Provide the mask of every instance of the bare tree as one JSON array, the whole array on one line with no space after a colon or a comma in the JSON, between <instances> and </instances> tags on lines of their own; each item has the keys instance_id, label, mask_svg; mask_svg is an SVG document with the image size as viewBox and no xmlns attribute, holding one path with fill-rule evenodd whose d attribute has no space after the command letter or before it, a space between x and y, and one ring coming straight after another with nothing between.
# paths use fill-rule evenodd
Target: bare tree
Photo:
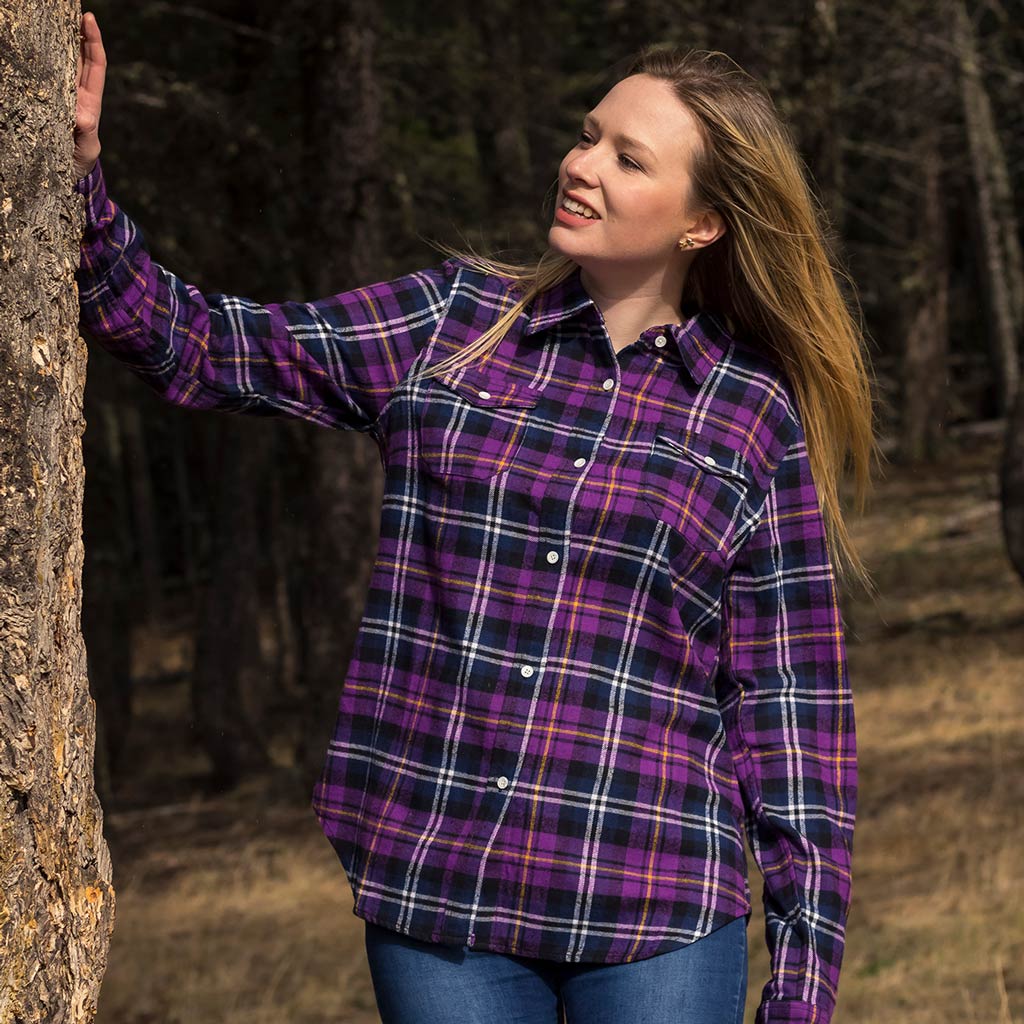
<instances>
[{"instance_id":1,"label":"bare tree","mask_svg":"<svg viewBox=\"0 0 1024 1024\"><path fill-rule=\"evenodd\" d=\"M207 527L210 545L209 576L198 590L194 631L195 641L190 686L195 735L212 764L208 783L213 790L230 789L248 776L270 768L268 705L278 685L260 639L262 610L267 601L259 572L266 544L260 529L259 507L266 491L264 482L273 469L273 442L265 423L239 422L215 414L205 426L203 444L211 514ZM244 59L240 47L241 36L234 35L224 55L235 94L243 94L261 69ZM241 25L251 4L243 0L220 4L219 14ZM229 224L235 220L239 195L228 181L223 189L222 202ZM231 232L222 232L225 242Z\"/></svg>"},{"instance_id":2,"label":"bare tree","mask_svg":"<svg viewBox=\"0 0 1024 1024\"><path fill-rule=\"evenodd\" d=\"M959 66L963 111L976 194L976 215L983 248L981 259L988 285L994 370L996 375L998 408L1002 412L1008 412L1017 393L1019 372L1018 340L1022 324L1022 258L1004 150L997 131L990 98L982 78L975 29L963 0L955 0L952 5L954 43Z\"/></svg>"},{"instance_id":3,"label":"bare tree","mask_svg":"<svg viewBox=\"0 0 1024 1024\"><path fill-rule=\"evenodd\" d=\"M933 125L923 131L917 145L923 182L919 214L915 219L915 230L911 237L914 271L906 285L909 322L905 332L901 380L902 400L901 415L901 454L911 459L935 458L938 454L948 402L947 375L949 362L949 253L941 185L943 165L938 126Z\"/></svg>"},{"instance_id":4,"label":"bare tree","mask_svg":"<svg viewBox=\"0 0 1024 1024\"><path fill-rule=\"evenodd\" d=\"M806 0L803 11L804 23L799 37L803 90L799 121L801 149L813 174L822 203L837 234L841 234L842 218L842 172L839 115L838 60L839 48L836 3L832 0Z\"/></svg>"},{"instance_id":5,"label":"bare tree","mask_svg":"<svg viewBox=\"0 0 1024 1024\"><path fill-rule=\"evenodd\" d=\"M299 515L290 540L297 552L290 562L293 605L298 634L299 676L306 693L296 755L307 787L320 771L324 746L334 718L341 679L354 642L375 551L383 482L379 451L368 439L303 425L293 434L295 465L301 467L302 485L294 499ZM300 0L300 21L316 38L307 52L310 63L304 125L310 174L308 189L314 222L321 227L305 262L307 288L320 297L383 277L380 217L385 172L380 157L380 89L374 66L379 16L376 5L366 0Z\"/></svg>"},{"instance_id":6,"label":"bare tree","mask_svg":"<svg viewBox=\"0 0 1024 1024\"><path fill-rule=\"evenodd\" d=\"M1001 505L1003 533L1009 558L1020 576L1024 581L1024 387L1020 387L1009 416L1001 472Z\"/></svg>"},{"instance_id":7,"label":"bare tree","mask_svg":"<svg viewBox=\"0 0 1024 1024\"><path fill-rule=\"evenodd\" d=\"M960 73L961 94L976 197L976 219L982 250L980 257L987 284L991 339L998 409L1007 415L1004 452L1001 468L1002 525L1009 558L1024 577L1024 388L1020 371L1020 344L1024 329L1024 267L1007 159L982 75L975 28L964 0L953 3L953 32Z\"/></svg>"},{"instance_id":8,"label":"bare tree","mask_svg":"<svg viewBox=\"0 0 1024 1024\"><path fill-rule=\"evenodd\" d=\"M5 70L0 81L0 323L0 394L2 529L0 536L0 670L0 862L4 881L0 909L0 1020L53 1023L91 1020L105 968L114 913L109 854L102 832L102 812L94 790L95 704L89 696L85 650L80 628L83 551L81 533L84 472L80 445L86 352L77 330L78 313L73 275L78 263L80 215L72 194L70 123L74 109L76 55L79 41L77 4L24 0L1 0L0 45Z\"/></svg>"}]
</instances>

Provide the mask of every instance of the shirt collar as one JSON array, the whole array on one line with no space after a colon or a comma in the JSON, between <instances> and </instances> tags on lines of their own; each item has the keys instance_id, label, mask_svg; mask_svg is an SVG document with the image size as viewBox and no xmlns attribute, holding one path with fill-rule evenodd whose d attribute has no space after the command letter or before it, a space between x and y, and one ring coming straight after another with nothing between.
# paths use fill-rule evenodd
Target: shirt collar
<instances>
[{"instance_id":1,"label":"shirt collar","mask_svg":"<svg viewBox=\"0 0 1024 1024\"><path fill-rule=\"evenodd\" d=\"M692 312L681 323L649 328L641 337L646 346L653 346L654 338L660 333L665 333L675 344L675 351L697 385L701 385L711 370L722 357L731 343L730 337L720 322L713 314L703 311ZM529 312L525 333L531 334L578 315L590 306L599 318L599 311L580 280L580 269L578 265L568 276L536 297ZM671 352L666 348L661 354L671 357Z\"/></svg>"}]
</instances>

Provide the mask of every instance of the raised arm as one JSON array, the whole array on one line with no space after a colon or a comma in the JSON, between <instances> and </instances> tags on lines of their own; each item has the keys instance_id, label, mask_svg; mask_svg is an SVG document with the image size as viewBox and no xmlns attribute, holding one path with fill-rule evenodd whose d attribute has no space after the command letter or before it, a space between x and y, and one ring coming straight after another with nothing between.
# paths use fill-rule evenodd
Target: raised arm
<instances>
[{"instance_id":1,"label":"raised arm","mask_svg":"<svg viewBox=\"0 0 1024 1024\"><path fill-rule=\"evenodd\" d=\"M95 17L83 15L78 109L75 133L75 168L84 173L75 186L87 199L78 280L83 329L167 401L187 407L265 415L290 415L331 427L371 431L393 391L431 337L446 304L456 270L453 263L313 301L263 305L241 297L202 293L152 260L137 225L108 197L99 156L98 128L106 60Z\"/></svg>"},{"instance_id":2,"label":"raised arm","mask_svg":"<svg viewBox=\"0 0 1024 1024\"><path fill-rule=\"evenodd\" d=\"M752 851L764 878L763 899L772 976L764 988L756 1016L757 1024L829 1024L834 1009L851 897L851 862L856 792L856 757L853 707L837 589L826 546L824 525L800 424L770 488L760 520L740 552L726 582L719 698L747 811L745 825Z\"/></svg>"}]
</instances>

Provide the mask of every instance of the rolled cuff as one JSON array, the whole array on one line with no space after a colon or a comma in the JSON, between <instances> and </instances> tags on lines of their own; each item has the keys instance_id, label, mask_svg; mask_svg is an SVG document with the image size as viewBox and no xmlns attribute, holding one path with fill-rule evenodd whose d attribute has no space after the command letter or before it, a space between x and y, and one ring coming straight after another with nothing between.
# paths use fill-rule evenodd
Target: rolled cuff
<instances>
[{"instance_id":1,"label":"rolled cuff","mask_svg":"<svg viewBox=\"0 0 1024 1024\"><path fill-rule=\"evenodd\" d=\"M107 199L106 187L100 160L98 159L89 174L75 182L75 191L85 196L87 201L86 212L89 223L96 224Z\"/></svg>"}]
</instances>

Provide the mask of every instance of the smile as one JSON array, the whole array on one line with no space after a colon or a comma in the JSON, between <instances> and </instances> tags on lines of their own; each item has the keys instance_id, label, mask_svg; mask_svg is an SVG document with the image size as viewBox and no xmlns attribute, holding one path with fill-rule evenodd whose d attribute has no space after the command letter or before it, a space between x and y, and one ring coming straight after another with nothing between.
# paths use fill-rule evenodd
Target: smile
<instances>
[{"instance_id":1,"label":"smile","mask_svg":"<svg viewBox=\"0 0 1024 1024\"><path fill-rule=\"evenodd\" d=\"M563 197L561 207L571 213L591 219L600 219L596 212L591 208L583 203L568 197Z\"/></svg>"},{"instance_id":2,"label":"smile","mask_svg":"<svg viewBox=\"0 0 1024 1024\"><path fill-rule=\"evenodd\" d=\"M563 196L561 203L555 208L554 219L557 223L567 226L577 228L598 223L602 218L591 208L576 200L567 196Z\"/></svg>"}]
</instances>

